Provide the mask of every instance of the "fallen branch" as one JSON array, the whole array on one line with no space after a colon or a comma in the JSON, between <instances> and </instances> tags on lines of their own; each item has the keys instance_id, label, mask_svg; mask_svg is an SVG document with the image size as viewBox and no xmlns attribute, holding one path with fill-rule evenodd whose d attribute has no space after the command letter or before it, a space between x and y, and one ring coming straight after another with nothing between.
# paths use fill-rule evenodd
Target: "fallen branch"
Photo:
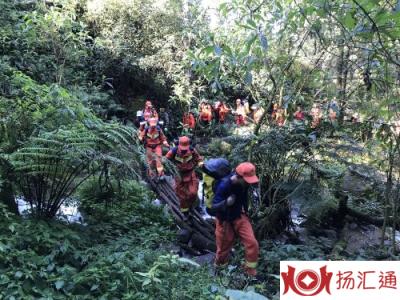
<instances>
[{"instance_id":1,"label":"fallen branch","mask_svg":"<svg viewBox=\"0 0 400 300\"><path fill-rule=\"evenodd\" d=\"M191 213L191 217L189 221L184 221L183 215L180 210L179 201L172 186L168 181L156 182L149 180L150 185L162 201L167 204L170 211L177 225L180 229L187 229L190 233L192 242L183 247L187 251L189 247L191 253L198 253L198 250L203 250L215 252L216 248L214 230L215 232L214 226L202 218L199 212L193 210Z\"/></svg>"}]
</instances>

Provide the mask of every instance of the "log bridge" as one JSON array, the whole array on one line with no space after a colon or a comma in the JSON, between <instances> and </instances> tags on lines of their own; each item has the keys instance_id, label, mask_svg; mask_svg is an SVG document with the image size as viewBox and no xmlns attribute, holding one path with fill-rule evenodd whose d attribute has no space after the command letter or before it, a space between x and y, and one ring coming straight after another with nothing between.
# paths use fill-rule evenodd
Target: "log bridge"
<instances>
[{"instance_id":1,"label":"log bridge","mask_svg":"<svg viewBox=\"0 0 400 300\"><path fill-rule=\"evenodd\" d=\"M179 200L175 193L173 186L173 178L170 176L166 176L166 180L156 182L156 181L148 179L148 181L152 189L164 203L168 205L169 210L174 219L179 230L178 237L178 244L186 251L193 255L201 255L207 253L216 251L215 234L215 227L213 219L204 219L200 213L196 210L191 211L191 216L188 221L184 221L184 217L180 210Z\"/></svg>"}]
</instances>

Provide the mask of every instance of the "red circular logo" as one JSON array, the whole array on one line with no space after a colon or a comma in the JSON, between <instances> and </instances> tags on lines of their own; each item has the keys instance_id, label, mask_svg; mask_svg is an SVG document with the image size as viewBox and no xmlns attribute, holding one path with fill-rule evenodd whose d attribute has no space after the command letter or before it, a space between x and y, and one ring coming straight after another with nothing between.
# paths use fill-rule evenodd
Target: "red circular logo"
<instances>
[{"instance_id":1,"label":"red circular logo","mask_svg":"<svg viewBox=\"0 0 400 300\"><path fill-rule=\"evenodd\" d=\"M318 288L321 280L320 277L315 271L311 270L304 270L299 273L296 277L295 283L298 287L299 288L304 291L310 292Z\"/></svg>"}]
</instances>

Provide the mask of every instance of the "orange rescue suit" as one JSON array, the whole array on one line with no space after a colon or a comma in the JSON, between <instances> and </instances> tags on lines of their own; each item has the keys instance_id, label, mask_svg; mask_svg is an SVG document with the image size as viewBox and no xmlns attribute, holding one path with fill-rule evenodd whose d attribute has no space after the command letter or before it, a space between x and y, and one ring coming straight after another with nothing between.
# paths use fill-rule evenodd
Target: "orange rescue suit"
<instances>
[{"instance_id":1,"label":"orange rescue suit","mask_svg":"<svg viewBox=\"0 0 400 300\"><path fill-rule=\"evenodd\" d=\"M198 187L199 181L196 175L194 170L196 167L203 159L195 149L191 147L186 151L181 151L179 147L175 147L166 154L167 158L173 162L177 167L179 172L179 176L175 178L175 188L176 194L180 201L180 207L182 212L187 212L195 203L197 199Z\"/></svg>"},{"instance_id":2,"label":"orange rescue suit","mask_svg":"<svg viewBox=\"0 0 400 300\"><path fill-rule=\"evenodd\" d=\"M146 158L148 165L148 173L150 177L154 176L154 172L153 169L156 168L157 174L161 177L164 173L163 167L161 159L162 155L162 145L169 146L164 134L159 126L152 126L144 128L139 134L139 140L143 142L146 149Z\"/></svg>"}]
</instances>

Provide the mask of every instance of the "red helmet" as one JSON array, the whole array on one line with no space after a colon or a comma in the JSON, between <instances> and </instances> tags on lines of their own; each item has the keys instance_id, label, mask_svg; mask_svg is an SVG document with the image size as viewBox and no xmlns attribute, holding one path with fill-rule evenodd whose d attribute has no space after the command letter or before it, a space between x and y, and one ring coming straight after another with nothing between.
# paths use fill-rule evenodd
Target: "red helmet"
<instances>
[{"instance_id":1,"label":"red helmet","mask_svg":"<svg viewBox=\"0 0 400 300\"><path fill-rule=\"evenodd\" d=\"M188 150L190 147L190 138L186 136L183 136L179 138L179 142L178 147L180 150Z\"/></svg>"},{"instance_id":2,"label":"red helmet","mask_svg":"<svg viewBox=\"0 0 400 300\"><path fill-rule=\"evenodd\" d=\"M247 183L251 184L258 183L259 181L258 177L256 175L256 169L254 165L252 163L248 162L245 162L238 165L235 170L237 174L243 178Z\"/></svg>"}]
</instances>

